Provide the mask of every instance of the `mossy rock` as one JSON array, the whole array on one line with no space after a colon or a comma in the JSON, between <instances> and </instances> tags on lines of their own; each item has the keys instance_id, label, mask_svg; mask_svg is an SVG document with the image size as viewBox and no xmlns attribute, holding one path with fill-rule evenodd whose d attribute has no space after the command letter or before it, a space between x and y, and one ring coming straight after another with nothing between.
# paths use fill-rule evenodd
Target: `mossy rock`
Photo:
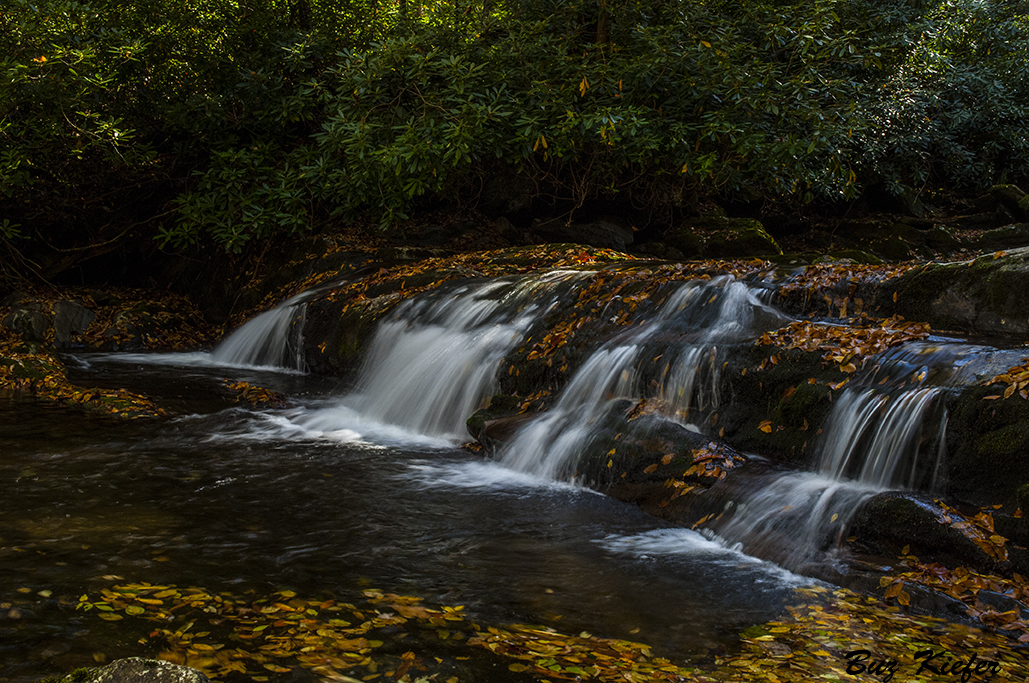
<instances>
[{"instance_id":1,"label":"mossy rock","mask_svg":"<svg viewBox=\"0 0 1029 683\"><path fill-rule=\"evenodd\" d=\"M848 533L857 537L858 546L877 555L898 556L906 547L908 553L920 557L927 557L951 566L963 565L983 571L996 571L998 563L952 525L941 523L947 513L929 499L905 493L887 492L872 497L863 504L852 518Z\"/></svg>"},{"instance_id":2,"label":"mossy rock","mask_svg":"<svg viewBox=\"0 0 1029 683\"><path fill-rule=\"evenodd\" d=\"M821 352L807 352L797 349L787 351L773 346L747 345L734 349L723 373L727 397L719 411L718 428L724 430L724 438L739 449L756 453L796 467L808 467L814 452L817 432L832 408L830 396L833 392L826 384L843 379L836 365L825 366ZM778 362L773 364L768 360L774 356ZM761 425L767 421L766 430Z\"/></svg>"},{"instance_id":3,"label":"mossy rock","mask_svg":"<svg viewBox=\"0 0 1029 683\"><path fill-rule=\"evenodd\" d=\"M843 221L835 230L834 235L837 241L853 244L866 244L878 240L886 239L893 234L893 228L894 224L892 216L884 215Z\"/></svg>"},{"instance_id":4,"label":"mossy rock","mask_svg":"<svg viewBox=\"0 0 1029 683\"><path fill-rule=\"evenodd\" d=\"M961 240L949 229L943 226L935 226L926 233L926 245L931 249L941 252L952 252L958 250L963 246Z\"/></svg>"},{"instance_id":5,"label":"mossy rock","mask_svg":"<svg viewBox=\"0 0 1029 683\"><path fill-rule=\"evenodd\" d=\"M872 242L868 246L870 250L879 255L884 259L890 261L905 261L914 259L917 253L911 244L898 235L892 235L884 239Z\"/></svg>"},{"instance_id":6,"label":"mossy rock","mask_svg":"<svg viewBox=\"0 0 1029 683\"><path fill-rule=\"evenodd\" d=\"M690 227L682 227L666 234L664 243L669 247L675 248L687 258L700 258L703 254L705 243L704 237L695 232Z\"/></svg>"},{"instance_id":7,"label":"mossy rock","mask_svg":"<svg viewBox=\"0 0 1029 683\"><path fill-rule=\"evenodd\" d=\"M877 289L873 306L879 308L881 315L899 314L908 319L929 322L934 328L984 335L1016 335L1021 338L1029 333L1029 299L1024 294L1029 288L1029 248L1021 248L999 255L987 255L970 261L942 264L931 264L911 270L900 277L887 282Z\"/></svg>"},{"instance_id":8,"label":"mossy rock","mask_svg":"<svg viewBox=\"0 0 1029 683\"><path fill-rule=\"evenodd\" d=\"M665 240L668 245L677 248L688 257L700 256L704 258L740 258L774 256L780 256L784 253L772 236L768 234L761 222L755 219L743 218L733 218L717 215L710 215L688 220L665 236Z\"/></svg>"},{"instance_id":9,"label":"mossy rock","mask_svg":"<svg viewBox=\"0 0 1029 683\"><path fill-rule=\"evenodd\" d=\"M857 249L844 249L840 250L834 250L827 254L822 254L811 260L812 263L832 263L848 261L858 264L867 265L879 265L883 264L883 260L879 257L871 253Z\"/></svg>"},{"instance_id":10,"label":"mossy rock","mask_svg":"<svg viewBox=\"0 0 1029 683\"><path fill-rule=\"evenodd\" d=\"M1016 394L1008 399L983 400L986 396L999 394L1001 390L996 387L973 386L965 390L951 408L948 424L948 494L981 504L1014 503L1020 486L1029 483L1029 402Z\"/></svg>"},{"instance_id":11,"label":"mossy rock","mask_svg":"<svg viewBox=\"0 0 1029 683\"><path fill-rule=\"evenodd\" d=\"M162 660L146 659L138 656L117 660L106 666L92 669L78 669L63 677L50 677L39 683L209 683L208 677L196 669Z\"/></svg>"},{"instance_id":12,"label":"mossy rock","mask_svg":"<svg viewBox=\"0 0 1029 683\"><path fill-rule=\"evenodd\" d=\"M1029 223L1016 223L985 232L970 244L972 248L983 251L995 251L1029 246Z\"/></svg>"},{"instance_id":13,"label":"mossy rock","mask_svg":"<svg viewBox=\"0 0 1029 683\"><path fill-rule=\"evenodd\" d=\"M1029 195L1019 187L1010 184L994 185L974 201L973 205L976 210L985 213L994 212L1001 208L1018 220L1029 220Z\"/></svg>"},{"instance_id":14,"label":"mossy rock","mask_svg":"<svg viewBox=\"0 0 1029 683\"><path fill-rule=\"evenodd\" d=\"M716 230L707 237L704 249L704 256L710 258L742 258L758 256L781 255L783 251L760 222L754 219L726 218L722 219L712 219L709 223L725 223L724 227Z\"/></svg>"}]
</instances>

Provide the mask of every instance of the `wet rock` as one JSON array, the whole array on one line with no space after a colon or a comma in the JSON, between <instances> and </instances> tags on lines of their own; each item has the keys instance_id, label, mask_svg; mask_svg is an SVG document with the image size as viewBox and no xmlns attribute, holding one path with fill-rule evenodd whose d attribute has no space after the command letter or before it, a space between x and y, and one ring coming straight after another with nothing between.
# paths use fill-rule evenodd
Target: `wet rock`
<instances>
[{"instance_id":1,"label":"wet rock","mask_svg":"<svg viewBox=\"0 0 1029 683\"><path fill-rule=\"evenodd\" d=\"M375 332L378 321L404 299L400 293L389 293L358 300L347 298L342 299L326 298L313 301L307 307L303 336L303 358L311 371L322 374L345 375L358 366L364 354L367 342Z\"/></svg>"},{"instance_id":2,"label":"wet rock","mask_svg":"<svg viewBox=\"0 0 1029 683\"><path fill-rule=\"evenodd\" d=\"M948 492L952 495L982 503L1013 503L1018 495L1017 487L1029 479L1029 403L1016 394L1008 399L983 400L986 396L999 394L1002 389L974 385L965 389L951 407L947 428L948 440Z\"/></svg>"},{"instance_id":3,"label":"wet rock","mask_svg":"<svg viewBox=\"0 0 1029 683\"><path fill-rule=\"evenodd\" d=\"M930 499L908 493L886 492L874 496L865 502L851 520L849 533L858 537L858 544L873 553L890 557L901 555L904 548L908 547L908 554L929 558L951 566L961 565L995 572L997 563L966 536L945 521L948 514Z\"/></svg>"},{"instance_id":4,"label":"wet rock","mask_svg":"<svg viewBox=\"0 0 1029 683\"><path fill-rule=\"evenodd\" d=\"M161 660L133 657L115 661L107 666L81 673L77 672L57 680L61 683L207 683L209 680L207 676L195 669Z\"/></svg>"},{"instance_id":5,"label":"wet rock","mask_svg":"<svg viewBox=\"0 0 1029 683\"><path fill-rule=\"evenodd\" d=\"M486 449L487 453L495 453L508 442L520 426L536 415L520 413L521 398L511 395L498 394L493 396L485 407L475 412L465 423L470 435Z\"/></svg>"}]
</instances>

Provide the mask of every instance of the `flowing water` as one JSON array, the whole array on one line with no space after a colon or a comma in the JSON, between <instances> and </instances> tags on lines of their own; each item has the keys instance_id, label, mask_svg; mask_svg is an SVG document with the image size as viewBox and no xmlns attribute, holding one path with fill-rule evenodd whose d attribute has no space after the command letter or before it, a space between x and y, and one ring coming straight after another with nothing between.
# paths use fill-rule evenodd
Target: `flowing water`
<instances>
[{"instance_id":1,"label":"flowing water","mask_svg":"<svg viewBox=\"0 0 1029 683\"><path fill-rule=\"evenodd\" d=\"M685 530L673 529L599 494L501 468L439 441L366 419L341 417L332 430L310 427L332 401L324 382L250 372L239 376L205 367L143 366L92 357L76 378L133 384L133 369L141 368L134 388L163 391L174 405L191 392L214 394L225 375L309 396L290 411L256 411L206 404L201 412L159 423L112 421L21 401L0 403L0 566L0 679L21 680L121 656L156 653L134 643L154 626L146 622L105 622L73 609L77 596L124 580L258 594L287 589L306 596L354 601L369 587L425 598L431 605L464 606L472 618L488 624L539 623L565 630L642 641L680 659L730 644L741 629L774 616L801 579Z\"/></svg>"},{"instance_id":2,"label":"flowing water","mask_svg":"<svg viewBox=\"0 0 1029 683\"><path fill-rule=\"evenodd\" d=\"M0 405L0 680L23 680L115 657L155 653L137 640L153 626L127 619L110 623L73 609L77 596L123 580L265 595L281 589L320 599L356 600L369 587L425 599L429 605L462 606L470 617L487 624L532 623L644 642L679 661L732 645L740 630L778 615L796 586L809 581L755 555L792 567L803 566L865 496L889 486L933 486L946 420L938 397L955 378L936 371L941 350L916 346L882 359L838 400L814 472L764 472L750 490L712 493L735 511L713 537L666 525L632 508L574 485L570 472L595 418L609 401L622 397L660 397L670 419L692 425L720 404L719 373L726 344L752 338L785 320L742 283L726 278L684 284L645 325L602 345L583 364L551 411L526 427L498 461L487 462L458 448L465 418L495 390L496 365L538 318L591 274L557 272L541 278L507 279L448 288L405 304L381 324L354 387L303 374L298 349L304 302L296 299L246 325L212 354L86 355L69 359L71 379L82 385L126 387L150 394L181 416L163 421L119 422L16 399ZM223 390L224 380L245 381L288 393L294 405L283 409L246 409L233 404ZM768 548L784 537L809 538L801 555L779 556ZM658 363L652 353L658 341L669 355ZM490 680L525 680L507 671Z\"/></svg>"}]
</instances>

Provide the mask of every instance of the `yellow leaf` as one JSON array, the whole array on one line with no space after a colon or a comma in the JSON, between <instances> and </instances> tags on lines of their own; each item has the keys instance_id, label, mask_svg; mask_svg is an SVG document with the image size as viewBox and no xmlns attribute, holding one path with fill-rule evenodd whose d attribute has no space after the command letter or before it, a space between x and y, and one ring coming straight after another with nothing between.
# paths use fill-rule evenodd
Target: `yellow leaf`
<instances>
[{"instance_id":1,"label":"yellow leaf","mask_svg":"<svg viewBox=\"0 0 1029 683\"><path fill-rule=\"evenodd\" d=\"M772 431L771 420L765 420L760 423L758 427L759 430L766 433L771 433Z\"/></svg>"},{"instance_id":2,"label":"yellow leaf","mask_svg":"<svg viewBox=\"0 0 1029 683\"><path fill-rule=\"evenodd\" d=\"M701 41L701 45L705 47L706 48L711 48L711 44L709 42L705 41Z\"/></svg>"},{"instance_id":3,"label":"yellow leaf","mask_svg":"<svg viewBox=\"0 0 1029 683\"><path fill-rule=\"evenodd\" d=\"M658 465L656 464L652 464L644 468L644 472L649 474L655 472L658 467Z\"/></svg>"},{"instance_id":4,"label":"yellow leaf","mask_svg":"<svg viewBox=\"0 0 1029 683\"><path fill-rule=\"evenodd\" d=\"M273 672L280 673L284 673L292 671L290 668L280 666L275 664L270 663L266 663L262 665L267 669Z\"/></svg>"}]
</instances>

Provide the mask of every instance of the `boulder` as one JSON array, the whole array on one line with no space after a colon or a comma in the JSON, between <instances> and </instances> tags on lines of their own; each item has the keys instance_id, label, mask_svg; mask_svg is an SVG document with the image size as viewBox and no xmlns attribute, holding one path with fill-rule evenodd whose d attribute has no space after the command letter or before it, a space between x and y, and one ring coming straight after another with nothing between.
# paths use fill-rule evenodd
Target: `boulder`
<instances>
[{"instance_id":1,"label":"boulder","mask_svg":"<svg viewBox=\"0 0 1029 683\"><path fill-rule=\"evenodd\" d=\"M710 215L688 220L666 234L664 240L667 245L675 248L688 257L719 258L741 258L783 255L782 250L773 238L769 235L760 221L748 218L732 218L720 215Z\"/></svg>"},{"instance_id":2,"label":"boulder","mask_svg":"<svg viewBox=\"0 0 1029 683\"><path fill-rule=\"evenodd\" d=\"M1016 220L1029 220L1029 195L1017 186L1009 184L1004 184L993 186L974 201L973 205L975 210L985 213L994 213L999 210L1005 212Z\"/></svg>"},{"instance_id":3,"label":"boulder","mask_svg":"<svg viewBox=\"0 0 1029 683\"><path fill-rule=\"evenodd\" d=\"M1029 223L1016 223L987 231L971 242L970 246L974 249L982 251L993 252L1000 250L1016 248L1029 246Z\"/></svg>"},{"instance_id":4,"label":"boulder","mask_svg":"<svg viewBox=\"0 0 1029 683\"><path fill-rule=\"evenodd\" d=\"M966 566L987 572L1005 571L1008 567L986 552L959 530L958 524L965 521L951 509L945 510L931 498L910 493L887 492L874 495L863 504L851 520L848 533L856 536L859 548L877 555L893 557L906 553L920 557L930 557L935 561L952 566ZM1020 562L1023 556L1016 555Z\"/></svg>"},{"instance_id":5,"label":"boulder","mask_svg":"<svg viewBox=\"0 0 1029 683\"><path fill-rule=\"evenodd\" d=\"M107 666L87 671L78 671L56 680L59 683L208 683L210 679L197 669L161 660L133 657L114 661Z\"/></svg>"},{"instance_id":6,"label":"boulder","mask_svg":"<svg viewBox=\"0 0 1029 683\"><path fill-rule=\"evenodd\" d=\"M54 303L54 315L55 345L60 348L72 345L73 337L81 335L85 333L96 317L94 312L75 302L64 300Z\"/></svg>"},{"instance_id":7,"label":"boulder","mask_svg":"<svg viewBox=\"0 0 1029 683\"><path fill-rule=\"evenodd\" d=\"M13 309L8 315L4 317L2 323L4 327L18 334L26 341L39 342L45 341L47 332L50 328L50 317L32 307L24 307L20 306Z\"/></svg>"},{"instance_id":8,"label":"boulder","mask_svg":"<svg viewBox=\"0 0 1029 683\"><path fill-rule=\"evenodd\" d=\"M1010 335L1022 337L1029 334L1029 299L1024 295L1029 289L1029 247L960 262L933 264L911 270L879 287L875 297L875 304L880 310L879 315L899 314L908 319L928 322L937 329L984 335Z\"/></svg>"},{"instance_id":9,"label":"boulder","mask_svg":"<svg viewBox=\"0 0 1029 683\"><path fill-rule=\"evenodd\" d=\"M550 220L537 220L533 222L532 230L548 242L571 242L584 244L599 248L606 248L625 252L634 241L633 229L614 220L606 219L580 223L572 223L557 219Z\"/></svg>"}]
</instances>

